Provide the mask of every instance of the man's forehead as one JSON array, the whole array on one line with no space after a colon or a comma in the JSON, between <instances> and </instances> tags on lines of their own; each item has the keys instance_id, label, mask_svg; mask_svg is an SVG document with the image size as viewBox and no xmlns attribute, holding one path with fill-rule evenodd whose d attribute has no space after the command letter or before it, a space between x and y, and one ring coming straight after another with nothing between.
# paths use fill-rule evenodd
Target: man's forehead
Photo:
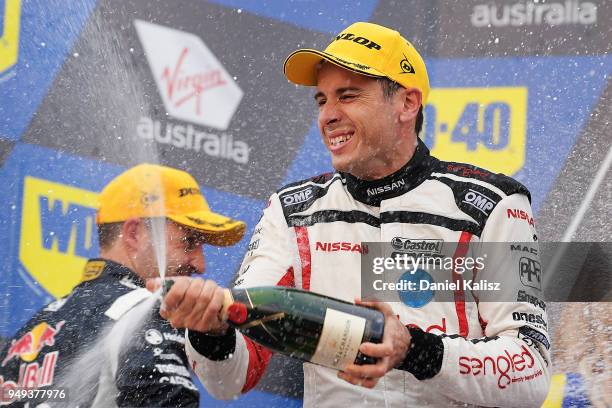
<instances>
[{"instance_id":1,"label":"man's forehead","mask_svg":"<svg viewBox=\"0 0 612 408\"><path fill-rule=\"evenodd\" d=\"M317 70L317 91L326 92L334 92L342 88L356 88L360 89L375 81L375 78L355 73L331 63L324 63Z\"/></svg>"}]
</instances>

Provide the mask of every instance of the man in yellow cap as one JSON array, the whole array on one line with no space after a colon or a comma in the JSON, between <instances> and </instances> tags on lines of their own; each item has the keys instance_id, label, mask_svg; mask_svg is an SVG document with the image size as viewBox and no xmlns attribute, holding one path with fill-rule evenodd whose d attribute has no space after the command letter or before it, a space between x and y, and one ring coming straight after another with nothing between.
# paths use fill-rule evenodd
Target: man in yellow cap
<instances>
[{"instance_id":1,"label":"man in yellow cap","mask_svg":"<svg viewBox=\"0 0 612 408\"><path fill-rule=\"evenodd\" d=\"M190 377L184 346L184 331L175 329L159 316L159 307L147 312L148 318L132 336L121 340L125 329L141 323L131 313L151 295L144 287L146 279L160 276L160 269L165 269L165 276L185 276L204 272L205 266L202 244L228 246L238 242L244 234L245 224L211 211L194 178L186 172L160 165L142 164L126 170L110 182L100 194L97 219L101 258L89 260L84 269L82 282L66 297L49 304L26 324L0 354L0 380L6 401L9 389L67 387L67 400L56 399L64 405L151 407L156 406L199 407L199 394ZM76 359L96 346L100 348L95 364L75 364ZM215 288L199 278L194 284L203 295ZM98 335L119 326L124 329L113 331L98 344ZM33 403L31 397L15 402L15 405Z\"/></svg>"},{"instance_id":2,"label":"man in yellow cap","mask_svg":"<svg viewBox=\"0 0 612 408\"><path fill-rule=\"evenodd\" d=\"M319 108L318 127L337 172L290 184L273 194L253 237L235 284L241 287L277 284L296 287L349 301L361 298L363 277L361 255L367 252L362 242L390 243L396 251L442 257L442 243L451 248L452 262L471 254L477 259L481 242L522 241L513 255L521 255L520 271L513 257L495 260L494 267L469 270L465 278L453 268L445 278L458 285L449 301L435 301L431 290L424 297L409 291L386 291L388 303L363 303L381 310L386 316L384 338L382 344L362 343L358 350L379 360L375 365L357 365L350 361L338 366L339 371L309 363L304 364L304 406L539 406L546 396L550 377L546 313L540 300L541 280L535 231L528 190L511 178L466 164L441 161L433 157L418 136L423 124L423 108L430 91L426 65L414 46L394 30L371 23L354 23L338 34L324 51L301 49L290 54L284 65L285 76L295 84L316 87L314 98ZM205 298L189 287L196 282L182 278L166 296L167 309L162 314L176 326L188 327L186 352L208 391L219 398L233 398L253 387L265 369L270 353L222 324L213 312L221 307L220 288ZM471 297L485 297L488 292L465 289L462 281L503 282L513 290L506 302L468 302ZM351 320L344 316L335 343L336 350L315 350L314 362L327 356L343 356ZM208 321L185 321L183 310L203 309ZM418 269L418 276L433 279L427 271ZM324 333L335 327L326 317Z\"/></svg>"}]
</instances>

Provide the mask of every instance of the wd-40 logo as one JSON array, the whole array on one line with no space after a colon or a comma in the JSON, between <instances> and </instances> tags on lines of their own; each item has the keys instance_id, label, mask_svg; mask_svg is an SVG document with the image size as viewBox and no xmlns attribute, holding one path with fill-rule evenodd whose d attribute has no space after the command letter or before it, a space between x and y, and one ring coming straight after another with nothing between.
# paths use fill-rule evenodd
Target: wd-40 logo
<instances>
[{"instance_id":1,"label":"wd-40 logo","mask_svg":"<svg viewBox=\"0 0 612 408\"><path fill-rule=\"evenodd\" d=\"M96 193L28 176L24 180L24 188L20 245L20 261L31 275L53 296L60 297L68 294L73 287L80 282L86 260L97 255L98 247L95 219Z\"/></svg>"},{"instance_id":2,"label":"wd-40 logo","mask_svg":"<svg viewBox=\"0 0 612 408\"><path fill-rule=\"evenodd\" d=\"M5 0L0 2L0 34L0 75L17 63L18 56L18 49L20 26L21 0ZM5 3L2 9L2 3Z\"/></svg>"},{"instance_id":3,"label":"wd-40 logo","mask_svg":"<svg viewBox=\"0 0 612 408\"><path fill-rule=\"evenodd\" d=\"M143 21L136 20L135 25L167 112L174 117L198 124L223 130L227 129L230 121L243 95L242 91L203 41L194 34Z\"/></svg>"},{"instance_id":4,"label":"wd-40 logo","mask_svg":"<svg viewBox=\"0 0 612 408\"><path fill-rule=\"evenodd\" d=\"M494 171L512 175L523 167L525 160L527 97L527 87L500 87L498 88L440 88L432 89L425 111L424 141L432 150L432 154L443 160L466 162Z\"/></svg>"}]
</instances>

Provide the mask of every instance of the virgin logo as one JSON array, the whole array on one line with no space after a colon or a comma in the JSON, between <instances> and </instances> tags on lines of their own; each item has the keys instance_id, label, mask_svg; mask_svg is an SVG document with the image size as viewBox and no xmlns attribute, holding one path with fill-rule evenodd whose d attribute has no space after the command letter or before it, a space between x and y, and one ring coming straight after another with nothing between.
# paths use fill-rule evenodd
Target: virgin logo
<instances>
[{"instance_id":1,"label":"virgin logo","mask_svg":"<svg viewBox=\"0 0 612 408\"><path fill-rule=\"evenodd\" d=\"M215 69L204 71L190 75L181 71L185 58L188 56L189 50L186 46L181 52L174 68L166 66L163 71L161 81L166 85L165 89L169 100L172 101L175 107L179 107L191 100L195 100L195 112L199 117L202 113L202 97L204 92L209 89L224 85L228 83L223 79L221 70Z\"/></svg>"},{"instance_id":2,"label":"virgin logo","mask_svg":"<svg viewBox=\"0 0 612 408\"><path fill-rule=\"evenodd\" d=\"M535 361L531 353L525 346L521 346L521 352L513 354L506 350L501 354L497 356L486 356L482 357L478 356L459 356L460 375L487 376L491 375L497 377L497 384L500 389L504 389L513 382L520 382L526 379L528 380L536 377L536 375L521 377L514 377L515 374L521 373L525 370L534 367Z\"/></svg>"},{"instance_id":3,"label":"virgin logo","mask_svg":"<svg viewBox=\"0 0 612 408\"><path fill-rule=\"evenodd\" d=\"M166 111L173 117L197 124L222 130L227 129L243 95L242 91L201 38L191 33L135 19L135 26Z\"/></svg>"}]
</instances>

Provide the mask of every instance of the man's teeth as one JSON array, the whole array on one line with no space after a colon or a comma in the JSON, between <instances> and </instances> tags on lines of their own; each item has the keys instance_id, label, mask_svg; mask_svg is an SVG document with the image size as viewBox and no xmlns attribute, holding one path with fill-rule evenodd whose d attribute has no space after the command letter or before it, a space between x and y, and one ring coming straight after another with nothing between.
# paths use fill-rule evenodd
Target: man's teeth
<instances>
[{"instance_id":1,"label":"man's teeth","mask_svg":"<svg viewBox=\"0 0 612 408\"><path fill-rule=\"evenodd\" d=\"M343 134L345 135L338 136L330 139L331 144L332 146L336 146L349 140L352 138L352 134Z\"/></svg>"}]
</instances>

